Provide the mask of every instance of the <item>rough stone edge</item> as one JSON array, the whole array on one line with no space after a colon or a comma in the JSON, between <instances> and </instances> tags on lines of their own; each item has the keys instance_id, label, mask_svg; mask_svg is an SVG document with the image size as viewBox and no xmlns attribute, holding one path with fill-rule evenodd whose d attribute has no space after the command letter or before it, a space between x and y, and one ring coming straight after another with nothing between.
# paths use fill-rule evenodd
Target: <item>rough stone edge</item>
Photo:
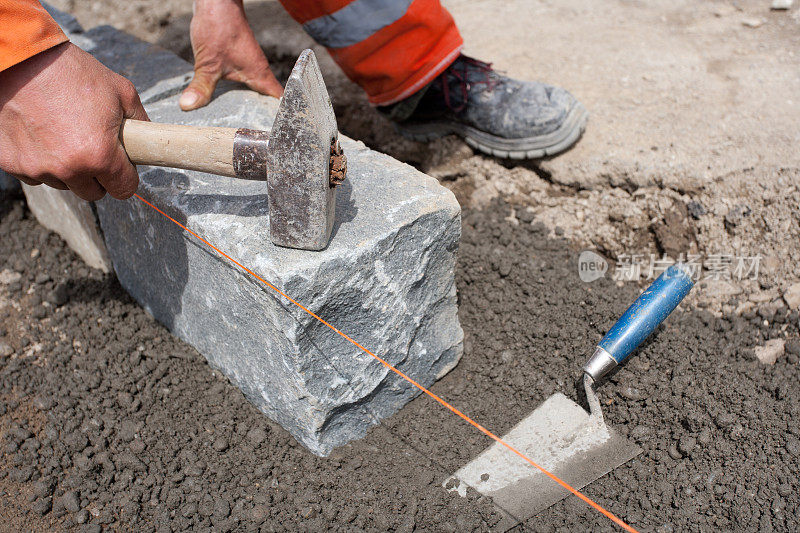
<instances>
[{"instance_id":1,"label":"rough stone edge","mask_svg":"<svg viewBox=\"0 0 800 533\"><path fill-rule=\"evenodd\" d=\"M91 204L79 198L71 192L51 188L45 185L33 186L23 184L22 188L29 208L42 226L60 235L87 265L107 273L113 269L99 226L96 216Z\"/></svg>"}]
</instances>

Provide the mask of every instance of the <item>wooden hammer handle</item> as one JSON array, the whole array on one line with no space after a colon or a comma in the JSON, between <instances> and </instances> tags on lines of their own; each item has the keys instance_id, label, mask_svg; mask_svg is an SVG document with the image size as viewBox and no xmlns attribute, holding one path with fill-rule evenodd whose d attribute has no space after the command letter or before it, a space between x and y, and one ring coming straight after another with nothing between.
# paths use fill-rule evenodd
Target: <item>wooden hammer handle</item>
<instances>
[{"instance_id":1,"label":"wooden hammer handle","mask_svg":"<svg viewBox=\"0 0 800 533\"><path fill-rule=\"evenodd\" d=\"M265 160L267 140L267 134L263 132L243 129L215 127L202 127L156 123L125 119L121 127L120 138L130 160L135 164L169 167L205 172L225 176L247 179L266 180Z\"/></svg>"}]
</instances>

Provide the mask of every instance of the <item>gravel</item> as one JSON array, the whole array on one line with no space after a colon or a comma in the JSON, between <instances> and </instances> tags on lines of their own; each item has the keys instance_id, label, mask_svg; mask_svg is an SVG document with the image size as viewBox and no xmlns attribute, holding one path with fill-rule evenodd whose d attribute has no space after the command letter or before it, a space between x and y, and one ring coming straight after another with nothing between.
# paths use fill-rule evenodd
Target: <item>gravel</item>
<instances>
[{"instance_id":1,"label":"gravel","mask_svg":"<svg viewBox=\"0 0 800 533\"><path fill-rule=\"evenodd\" d=\"M0 285L0 324L13 354L0 359L0 507L9 530L214 530L485 531L499 518L489 501L472 493L465 501L444 491L440 481L490 444L489 440L423 396L360 439L322 460L305 451L282 429L265 418L190 347L172 337L126 295L113 278L88 269L56 237L36 225L19 200L0 204L0 270L21 273L20 279ZM716 316L708 311L688 309L676 312L651 340L599 390L608 423L643 447L644 453L586 488L587 494L638 528L645 530L798 530L800 526L800 380L797 354L798 312L782 312L766 323L761 316ZM641 290L635 283L616 284L605 278L586 285L577 278L577 252L539 225L513 222L511 206L495 201L481 211L465 210L458 273L460 316L466 335L464 356L459 366L434 386L433 391L501 435L556 390L583 403L577 380L581 364L596 342ZM526 523L532 531L613 530L613 525L577 499L569 497ZM786 355L770 366L759 363L752 349L773 338L786 338ZM40 304L59 286L65 296L60 306ZM43 319L30 318L36 304L46 310Z\"/></svg>"}]
</instances>

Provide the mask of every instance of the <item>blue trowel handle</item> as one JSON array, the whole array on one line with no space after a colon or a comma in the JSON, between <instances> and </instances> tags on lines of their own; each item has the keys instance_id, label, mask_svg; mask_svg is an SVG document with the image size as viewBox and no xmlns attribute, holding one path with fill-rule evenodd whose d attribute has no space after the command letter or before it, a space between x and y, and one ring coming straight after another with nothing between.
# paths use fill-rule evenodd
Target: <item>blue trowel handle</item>
<instances>
[{"instance_id":1,"label":"blue trowel handle","mask_svg":"<svg viewBox=\"0 0 800 533\"><path fill-rule=\"evenodd\" d=\"M658 326L677 306L690 291L693 285L689 272L684 264L676 263L665 270L635 301L605 335L592 356L584 367L584 371L597 381L628 357Z\"/></svg>"}]
</instances>

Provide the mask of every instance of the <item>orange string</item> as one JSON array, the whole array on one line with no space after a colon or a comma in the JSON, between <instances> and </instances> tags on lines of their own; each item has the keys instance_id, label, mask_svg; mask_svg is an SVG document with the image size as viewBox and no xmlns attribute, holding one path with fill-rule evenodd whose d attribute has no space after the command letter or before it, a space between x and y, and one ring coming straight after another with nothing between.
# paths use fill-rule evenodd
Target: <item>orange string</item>
<instances>
[{"instance_id":1,"label":"orange string","mask_svg":"<svg viewBox=\"0 0 800 533\"><path fill-rule=\"evenodd\" d=\"M463 413L452 405L405 374L317 315L248 268L237 261L196 233L170 216L160 209L137 194L133 194L135 197L162 215L255 278L351 343L378 361L389 369L490 438L497 442L526 462L537 469L571 493L608 518L623 529L631 533L638 533L638 531L581 492L570 485L529 458L517 449Z\"/></svg>"}]
</instances>

